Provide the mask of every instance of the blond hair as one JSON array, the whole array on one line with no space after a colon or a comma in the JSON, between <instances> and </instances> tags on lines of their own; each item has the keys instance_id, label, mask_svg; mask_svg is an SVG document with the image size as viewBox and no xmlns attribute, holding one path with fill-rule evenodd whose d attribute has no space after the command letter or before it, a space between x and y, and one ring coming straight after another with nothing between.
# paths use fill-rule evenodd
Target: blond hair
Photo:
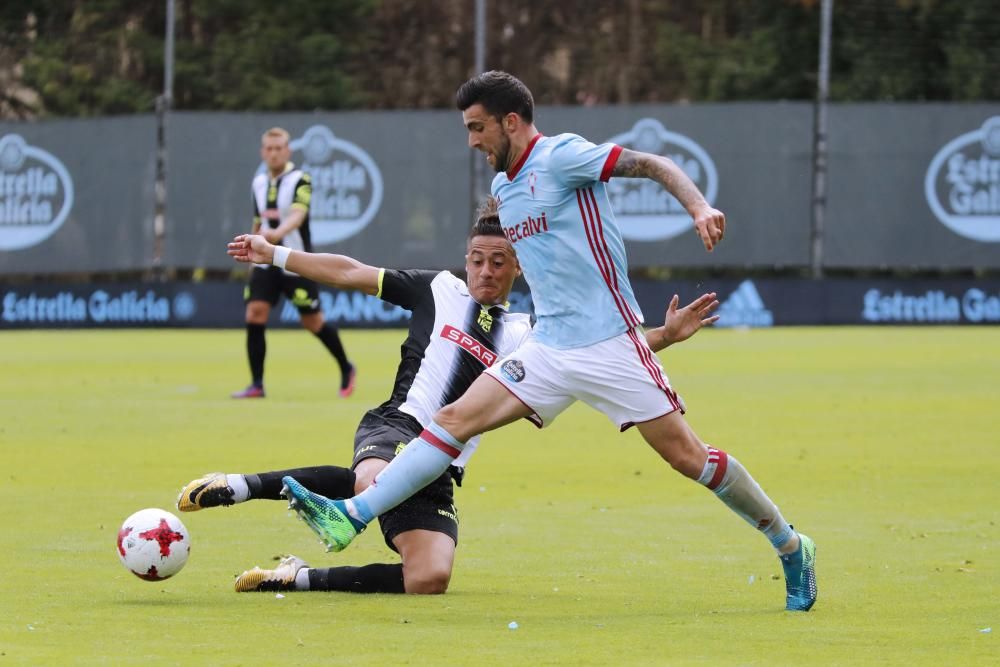
<instances>
[{"instance_id":1,"label":"blond hair","mask_svg":"<svg viewBox=\"0 0 1000 667\"><path fill-rule=\"evenodd\" d=\"M273 127L264 132L261 138L262 143L269 137L280 138L287 144L290 140L290 134L284 129L280 127Z\"/></svg>"}]
</instances>

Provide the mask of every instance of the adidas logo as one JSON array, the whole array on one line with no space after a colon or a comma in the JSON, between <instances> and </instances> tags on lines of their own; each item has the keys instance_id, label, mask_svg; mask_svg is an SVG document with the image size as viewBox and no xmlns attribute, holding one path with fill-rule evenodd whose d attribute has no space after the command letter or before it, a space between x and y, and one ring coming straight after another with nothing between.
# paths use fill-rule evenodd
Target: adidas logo
<instances>
[{"instance_id":1,"label":"adidas logo","mask_svg":"<svg viewBox=\"0 0 1000 667\"><path fill-rule=\"evenodd\" d=\"M719 307L718 314L720 318L715 327L769 327L773 325L773 313L767 309L756 288L751 280L744 280Z\"/></svg>"}]
</instances>

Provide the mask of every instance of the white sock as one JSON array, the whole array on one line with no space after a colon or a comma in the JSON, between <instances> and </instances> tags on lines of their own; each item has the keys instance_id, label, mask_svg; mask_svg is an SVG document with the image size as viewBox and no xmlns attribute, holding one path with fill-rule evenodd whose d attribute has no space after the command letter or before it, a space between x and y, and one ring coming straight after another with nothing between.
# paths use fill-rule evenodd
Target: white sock
<instances>
[{"instance_id":1,"label":"white sock","mask_svg":"<svg viewBox=\"0 0 1000 667\"><path fill-rule=\"evenodd\" d=\"M303 567L299 569L296 575L294 583L294 590L299 590L303 591L310 590L309 573L310 568Z\"/></svg>"},{"instance_id":2,"label":"white sock","mask_svg":"<svg viewBox=\"0 0 1000 667\"><path fill-rule=\"evenodd\" d=\"M234 491L233 500L236 503L240 503L249 499L249 488L243 474L226 474L228 486Z\"/></svg>"}]
</instances>

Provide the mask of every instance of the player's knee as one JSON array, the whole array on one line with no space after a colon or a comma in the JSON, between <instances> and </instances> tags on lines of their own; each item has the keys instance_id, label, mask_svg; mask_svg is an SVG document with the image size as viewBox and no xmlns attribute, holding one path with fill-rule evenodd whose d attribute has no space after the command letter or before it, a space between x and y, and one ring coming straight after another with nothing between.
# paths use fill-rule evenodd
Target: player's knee
<instances>
[{"instance_id":1,"label":"player's knee","mask_svg":"<svg viewBox=\"0 0 1000 667\"><path fill-rule=\"evenodd\" d=\"M354 494L357 495L361 493L368 488L371 484L374 478L373 477L367 478L356 477L354 487Z\"/></svg>"},{"instance_id":2,"label":"player's knee","mask_svg":"<svg viewBox=\"0 0 1000 667\"><path fill-rule=\"evenodd\" d=\"M692 434L688 437L678 437L665 446L656 447L663 459L677 472L692 479L697 479L704 467L707 454L707 449L699 439Z\"/></svg>"},{"instance_id":3,"label":"player's knee","mask_svg":"<svg viewBox=\"0 0 1000 667\"><path fill-rule=\"evenodd\" d=\"M354 469L355 475L355 481L354 490L355 494L359 494L370 486L377 475L388 465L387 462L376 458L366 458L359 462Z\"/></svg>"},{"instance_id":4,"label":"player's knee","mask_svg":"<svg viewBox=\"0 0 1000 667\"><path fill-rule=\"evenodd\" d=\"M434 418L434 422L450 433L453 433L463 425L464 418L461 410L453 403L439 409Z\"/></svg>"},{"instance_id":5,"label":"player's knee","mask_svg":"<svg viewBox=\"0 0 1000 667\"><path fill-rule=\"evenodd\" d=\"M451 569L443 566L425 566L408 570L404 567L404 585L406 593L411 594L430 595L443 594L447 591L451 575Z\"/></svg>"},{"instance_id":6,"label":"player's knee","mask_svg":"<svg viewBox=\"0 0 1000 667\"><path fill-rule=\"evenodd\" d=\"M668 460L668 462L675 471L691 479L696 479L699 477L700 469L692 458L679 458L674 460Z\"/></svg>"},{"instance_id":7,"label":"player's knee","mask_svg":"<svg viewBox=\"0 0 1000 667\"><path fill-rule=\"evenodd\" d=\"M639 427L644 438L662 458L675 470L681 474L692 479L698 479L704 467L707 456L707 447L676 412Z\"/></svg>"},{"instance_id":8,"label":"player's knee","mask_svg":"<svg viewBox=\"0 0 1000 667\"><path fill-rule=\"evenodd\" d=\"M253 301L247 304L245 315L246 322L250 324L266 324L269 316L269 305L265 302Z\"/></svg>"},{"instance_id":9,"label":"player's knee","mask_svg":"<svg viewBox=\"0 0 1000 667\"><path fill-rule=\"evenodd\" d=\"M403 565L404 588L407 593L416 594L441 594L446 592L451 578L454 554L453 548L449 549L451 539L442 534L431 531L411 531L402 535L394 543L399 547Z\"/></svg>"},{"instance_id":10,"label":"player's knee","mask_svg":"<svg viewBox=\"0 0 1000 667\"><path fill-rule=\"evenodd\" d=\"M323 327L324 321L321 315L317 313L310 314L300 314L300 322L303 327L314 334L318 334Z\"/></svg>"},{"instance_id":11,"label":"player's knee","mask_svg":"<svg viewBox=\"0 0 1000 667\"><path fill-rule=\"evenodd\" d=\"M698 479L704 467L707 455L707 451L704 445L696 440L688 442L682 442L674 451L674 455L667 461L673 469L683 475L692 479Z\"/></svg>"}]
</instances>

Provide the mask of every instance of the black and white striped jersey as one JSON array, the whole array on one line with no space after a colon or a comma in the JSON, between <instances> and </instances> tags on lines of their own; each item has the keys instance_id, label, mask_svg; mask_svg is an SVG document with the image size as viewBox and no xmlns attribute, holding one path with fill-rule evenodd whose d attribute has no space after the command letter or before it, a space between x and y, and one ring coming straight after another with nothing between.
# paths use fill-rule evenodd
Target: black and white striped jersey
<instances>
[{"instance_id":1,"label":"black and white striped jersey","mask_svg":"<svg viewBox=\"0 0 1000 667\"><path fill-rule=\"evenodd\" d=\"M396 270L383 269L380 273L378 297L412 312L408 335L401 348L401 357L391 398L373 412L384 414L397 410L413 417L425 427L440 408L459 398L485 369L517 348L530 334L531 327L529 315L509 313L503 306L484 307L473 299L465 282L446 271ZM454 465L462 468L478 443L479 435L471 439Z\"/></svg>"},{"instance_id":2,"label":"black and white striped jersey","mask_svg":"<svg viewBox=\"0 0 1000 667\"><path fill-rule=\"evenodd\" d=\"M257 174L252 182L253 224L265 224L273 230L280 225L280 220L262 220L261 213L267 210L277 210L283 219L294 209L301 209L307 212L301 225L284 236L278 244L297 250L312 252L310 227L311 179L309 175L289 162L281 175L273 180L267 172ZM256 264L255 266L267 268L268 264ZM289 271L284 272L290 275L297 275Z\"/></svg>"}]
</instances>

